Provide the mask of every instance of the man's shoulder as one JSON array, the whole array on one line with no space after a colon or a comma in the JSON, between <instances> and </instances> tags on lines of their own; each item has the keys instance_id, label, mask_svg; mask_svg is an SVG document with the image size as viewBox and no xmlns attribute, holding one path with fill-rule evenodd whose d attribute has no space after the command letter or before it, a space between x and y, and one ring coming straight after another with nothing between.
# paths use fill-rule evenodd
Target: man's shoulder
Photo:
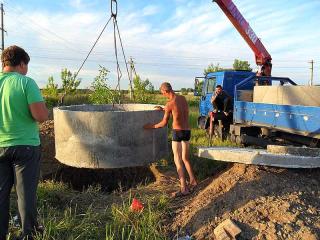
<instances>
[{"instance_id":1,"label":"man's shoulder","mask_svg":"<svg viewBox=\"0 0 320 240\"><path fill-rule=\"evenodd\" d=\"M186 96L181 95L177 95L176 98L177 101L187 101L185 97Z\"/></svg>"},{"instance_id":2,"label":"man's shoulder","mask_svg":"<svg viewBox=\"0 0 320 240\"><path fill-rule=\"evenodd\" d=\"M230 96L227 92L223 90L222 93L223 97L224 96L230 97Z\"/></svg>"},{"instance_id":3,"label":"man's shoulder","mask_svg":"<svg viewBox=\"0 0 320 240\"><path fill-rule=\"evenodd\" d=\"M33 81L31 82L35 82L32 78L21 74L16 72L10 72L8 73L2 74L2 76L3 78L6 74L7 76L8 77L14 79L18 79L22 81L28 82Z\"/></svg>"}]
</instances>

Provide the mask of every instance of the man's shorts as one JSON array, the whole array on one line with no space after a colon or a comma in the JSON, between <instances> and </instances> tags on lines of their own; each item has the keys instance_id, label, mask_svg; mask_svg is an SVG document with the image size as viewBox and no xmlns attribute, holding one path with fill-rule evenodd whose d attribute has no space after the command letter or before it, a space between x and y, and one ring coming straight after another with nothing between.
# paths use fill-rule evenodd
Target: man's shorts
<instances>
[{"instance_id":1,"label":"man's shorts","mask_svg":"<svg viewBox=\"0 0 320 240\"><path fill-rule=\"evenodd\" d=\"M172 141L180 142L183 141L189 141L191 137L191 130L172 130Z\"/></svg>"}]
</instances>

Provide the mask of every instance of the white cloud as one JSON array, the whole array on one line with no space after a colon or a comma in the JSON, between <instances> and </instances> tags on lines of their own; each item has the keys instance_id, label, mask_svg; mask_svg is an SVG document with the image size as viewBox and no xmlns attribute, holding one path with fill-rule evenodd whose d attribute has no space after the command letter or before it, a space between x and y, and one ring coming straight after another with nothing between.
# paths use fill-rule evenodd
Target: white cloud
<instances>
[{"instance_id":1,"label":"white cloud","mask_svg":"<svg viewBox=\"0 0 320 240\"><path fill-rule=\"evenodd\" d=\"M70 6L78 9L82 7L83 5L83 4L82 0L69 0L69 4Z\"/></svg>"},{"instance_id":2,"label":"white cloud","mask_svg":"<svg viewBox=\"0 0 320 240\"><path fill-rule=\"evenodd\" d=\"M231 67L233 59L249 60L253 68L255 66L253 53L237 31L216 4L203 2L176 0L177 8L156 27L153 22L153 16L159 18L163 6L157 5L148 5L143 8L128 12L123 8L118 16L118 22L127 57L133 56L137 64L137 70L143 78L149 78L157 87L163 80L175 82L176 88L184 86L192 87L194 75L201 75L204 68L211 62L218 63L224 67ZM8 34L7 43L12 43L23 45L30 52L32 61L30 72L35 78L47 80L48 76L54 75L58 76L63 66L74 71L78 69L109 17L109 12L94 12L84 11L83 4L88 2L75 1L69 1L82 11L68 12L58 12L16 11L6 10L6 22ZM320 22L319 16L308 16L319 21L303 24L300 19L306 10L313 6L311 2L302 5L285 8L274 7L280 3L276 1L262 7L258 7L262 0L257 2L236 0L238 7L273 57L274 63L273 73L282 75L287 69L290 73L290 67L301 64L301 60L305 61L311 59L320 62L319 55L320 51L318 41L320 37L319 31L315 31L316 22ZM97 75L98 64L103 63L111 72L111 80L115 78L113 39L112 27L111 22L99 41L88 61L80 72L83 82L82 87L90 86L89 80ZM306 79L311 70L302 68L295 76ZM123 61L120 48L118 57ZM127 87L126 79L121 87ZM123 67L124 80L126 71Z\"/></svg>"},{"instance_id":3,"label":"white cloud","mask_svg":"<svg viewBox=\"0 0 320 240\"><path fill-rule=\"evenodd\" d=\"M142 15L145 16L150 16L158 13L160 10L159 6L154 5L150 5L145 7L142 9Z\"/></svg>"}]
</instances>

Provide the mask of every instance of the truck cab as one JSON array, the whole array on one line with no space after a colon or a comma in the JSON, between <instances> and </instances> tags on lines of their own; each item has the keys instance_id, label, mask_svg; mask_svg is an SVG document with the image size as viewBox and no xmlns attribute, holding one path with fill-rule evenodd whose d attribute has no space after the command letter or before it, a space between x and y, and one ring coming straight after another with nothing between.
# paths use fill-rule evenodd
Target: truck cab
<instances>
[{"instance_id":1,"label":"truck cab","mask_svg":"<svg viewBox=\"0 0 320 240\"><path fill-rule=\"evenodd\" d=\"M202 79L196 78L195 83L197 85L202 81L202 85L201 92L195 92L195 96L196 95L200 96L199 109L199 115L200 115L199 119L201 118L200 122L207 118L209 113L213 111L213 107L211 103L211 98L214 92L217 85L221 85L224 91L228 93L232 98L232 103L234 96L235 85L247 78L255 75L255 72L245 71L220 71L216 72L209 73ZM242 87L243 90L253 90L253 85L251 82ZM200 90L196 85L195 88ZM204 128L204 126L200 126L198 127Z\"/></svg>"}]
</instances>

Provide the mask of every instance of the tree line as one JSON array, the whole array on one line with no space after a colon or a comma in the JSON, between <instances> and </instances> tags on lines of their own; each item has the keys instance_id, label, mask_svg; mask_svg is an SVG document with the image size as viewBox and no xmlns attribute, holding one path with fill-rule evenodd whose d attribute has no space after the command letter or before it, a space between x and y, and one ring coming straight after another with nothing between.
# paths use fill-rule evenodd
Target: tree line
<instances>
[{"instance_id":1,"label":"tree line","mask_svg":"<svg viewBox=\"0 0 320 240\"><path fill-rule=\"evenodd\" d=\"M87 92L89 92L89 102L95 104L101 104L118 103L124 100L125 97L123 91L121 92L115 90L110 87L109 80L109 75L110 71L105 67L99 65L99 73L93 80ZM80 93L78 88L81 82L81 79L76 77L76 74L65 68L61 70L60 76L62 84L60 88L55 82L53 76L49 76L46 86L42 89L43 93L46 97L56 97L61 96L61 102L66 95L75 95L76 92ZM133 79L133 92L131 101L138 103L147 103L153 100L155 90L153 85L149 79L142 80L140 76L136 75ZM233 68L222 68L219 63L215 64L211 63L204 69L203 74L206 75L211 72L231 70L252 71L250 64L246 61L235 59L233 64ZM195 90L191 88L181 88L181 94L185 95Z\"/></svg>"}]
</instances>

